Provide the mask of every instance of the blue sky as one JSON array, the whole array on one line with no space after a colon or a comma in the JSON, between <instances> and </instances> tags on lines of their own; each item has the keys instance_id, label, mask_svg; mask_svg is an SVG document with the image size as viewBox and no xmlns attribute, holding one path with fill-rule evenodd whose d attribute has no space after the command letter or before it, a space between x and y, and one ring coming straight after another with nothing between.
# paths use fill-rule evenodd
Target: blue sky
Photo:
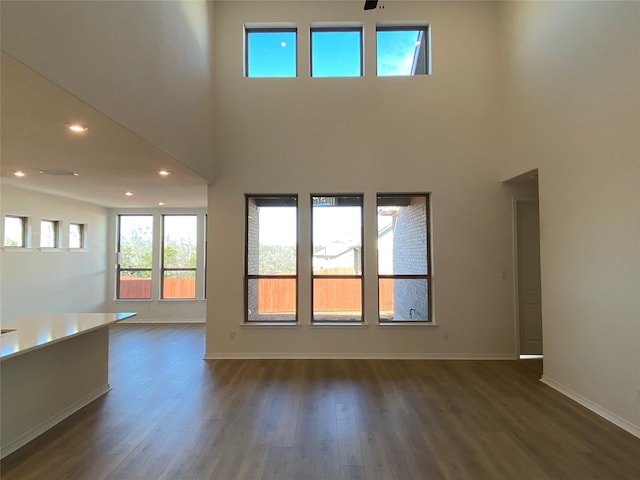
<instances>
[{"instance_id":1,"label":"blue sky","mask_svg":"<svg viewBox=\"0 0 640 480\"><path fill-rule=\"evenodd\" d=\"M377 74L380 76L403 75L411 75L414 54L418 37L418 31L401 31L381 31L377 32Z\"/></svg>"},{"instance_id":2,"label":"blue sky","mask_svg":"<svg viewBox=\"0 0 640 480\"><path fill-rule=\"evenodd\" d=\"M249 32L248 47L248 68L247 75L253 77L296 77L296 32L272 32ZM324 32L312 32L313 77L329 77L360 76L360 33L356 31ZM401 31L377 31L377 76L401 75L410 75L418 31Z\"/></svg>"},{"instance_id":3,"label":"blue sky","mask_svg":"<svg viewBox=\"0 0 640 480\"><path fill-rule=\"evenodd\" d=\"M313 77L348 77L361 75L361 50L360 46L361 40L361 31L325 32L317 31L312 33L311 50Z\"/></svg>"},{"instance_id":4,"label":"blue sky","mask_svg":"<svg viewBox=\"0 0 640 480\"><path fill-rule=\"evenodd\" d=\"M296 77L296 32L250 32L248 42L248 66L247 75L254 77Z\"/></svg>"}]
</instances>

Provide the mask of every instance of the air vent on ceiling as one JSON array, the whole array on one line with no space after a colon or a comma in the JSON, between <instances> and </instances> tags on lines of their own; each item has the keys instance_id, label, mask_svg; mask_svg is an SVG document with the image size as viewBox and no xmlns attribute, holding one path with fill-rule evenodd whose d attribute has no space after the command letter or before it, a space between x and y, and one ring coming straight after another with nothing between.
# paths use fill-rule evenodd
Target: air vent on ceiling
<instances>
[{"instance_id":1,"label":"air vent on ceiling","mask_svg":"<svg viewBox=\"0 0 640 480\"><path fill-rule=\"evenodd\" d=\"M48 169L46 170L40 170L40 173L43 174L55 176L76 176L80 175L76 172L60 169Z\"/></svg>"}]
</instances>

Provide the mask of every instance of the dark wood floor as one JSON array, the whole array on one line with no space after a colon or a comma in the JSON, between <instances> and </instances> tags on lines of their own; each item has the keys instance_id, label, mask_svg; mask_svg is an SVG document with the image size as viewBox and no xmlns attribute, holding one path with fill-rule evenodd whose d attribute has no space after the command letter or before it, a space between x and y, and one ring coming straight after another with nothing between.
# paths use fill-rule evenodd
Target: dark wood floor
<instances>
[{"instance_id":1,"label":"dark wood floor","mask_svg":"<svg viewBox=\"0 0 640 480\"><path fill-rule=\"evenodd\" d=\"M384 480L453 479L585 479L640 479L640 441L539 382L541 361L252 360L202 361L204 330L203 325L151 326L120 325L111 330L111 392L2 461L2 480L195 479L233 480L238 479L377 479Z\"/></svg>"}]
</instances>

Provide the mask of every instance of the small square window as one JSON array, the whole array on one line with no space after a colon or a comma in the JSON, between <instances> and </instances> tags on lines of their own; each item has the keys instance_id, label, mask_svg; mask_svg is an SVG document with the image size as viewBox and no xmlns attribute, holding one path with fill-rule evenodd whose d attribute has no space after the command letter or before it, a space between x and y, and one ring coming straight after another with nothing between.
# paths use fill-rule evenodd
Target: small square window
<instances>
[{"instance_id":1,"label":"small square window","mask_svg":"<svg viewBox=\"0 0 640 480\"><path fill-rule=\"evenodd\" d=\"M362 27L351 27L347 28L311 28L311 77L358 77L363 75L362 47Z\"/></svg>"},{"instance_id":2,"label":"small square window","mask_svg":"<svg viewBox=\"0 0 640 480\"><path fill-rule=\"evenodd\" d=\"M5 216L4 223L4 241L3 245L6 247L15 247L22 248L26 247L27 219L26 217L12 216Z\"/></svg>"},{"instance_id":3,"label":"small square window","mask_svg":"<svg viewBox=\"0 0 640 480\"><path fill-rule=\"evenodd\" d=\"M246 28L245 55L245 77L297 77L297 30L293 28L285 28L261 29Z\"/></svg>"},{"instance_id":4,"label":"small square window","mask_svg":"<svg viewBox=\"0 0 640 480\"><path fill-rule=\"evenodd\" d=\"M410 26L402 27L378 26L376 30L377 58L377 76L409 76L429 74L428 41L428 26Z\"/></svg>"},{"instance_id":5,"label":"small square window","mask_svg":"<svg viewBox=\"0 0 640 480\"><path fill-rule=\"evenodd\" d=\"M59 244L58 242L59 228L58 230L59 222L50 220L41 220L40 237L40 248L57 248Z\"/></svg>"},{"instance_id":6,"label":"small square window","mask_svg":"<svg viewBox=\"0 0 640 480\"><path fill-rule=\"evenodd\" d=\"M79 249L84 248L85 234L85 226L82 224L71 223L69 226L69 248L74 249Z\"/></svg>"}]
</instances>

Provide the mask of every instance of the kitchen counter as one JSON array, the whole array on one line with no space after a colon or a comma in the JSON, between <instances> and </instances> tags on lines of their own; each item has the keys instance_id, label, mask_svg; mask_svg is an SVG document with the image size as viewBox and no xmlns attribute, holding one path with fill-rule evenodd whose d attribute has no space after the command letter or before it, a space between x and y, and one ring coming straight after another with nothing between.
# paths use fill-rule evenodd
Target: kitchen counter
<instances>
[{"instance_id":1,"label":"kitchen counter","mask_svg":"<svg viewBox=\"0 0 640 480\"><path fill-rule=\"evenodd\" d=\"M0 378L0 458L3 458L109 391L111 387L108 381L109 347L109 325L135 315L135 313L72 313L68 314L45 314L2 323L2 330L7 332L0 335L0 357L2 374Z\"/></svg>"},{"instance_id":2,"label":"kitchen counter","mask_svg":"<svg viewBox=\"0 0 640 480\"><path fill-rule=\"evenodd\" d=\"M11 330L0 335L0 361L61 341L71 338L128 318L135 317L136 313L70 313L68 314L47 314L24 318L2 323L2 331Z\"/></svg>"}]
</instances>

